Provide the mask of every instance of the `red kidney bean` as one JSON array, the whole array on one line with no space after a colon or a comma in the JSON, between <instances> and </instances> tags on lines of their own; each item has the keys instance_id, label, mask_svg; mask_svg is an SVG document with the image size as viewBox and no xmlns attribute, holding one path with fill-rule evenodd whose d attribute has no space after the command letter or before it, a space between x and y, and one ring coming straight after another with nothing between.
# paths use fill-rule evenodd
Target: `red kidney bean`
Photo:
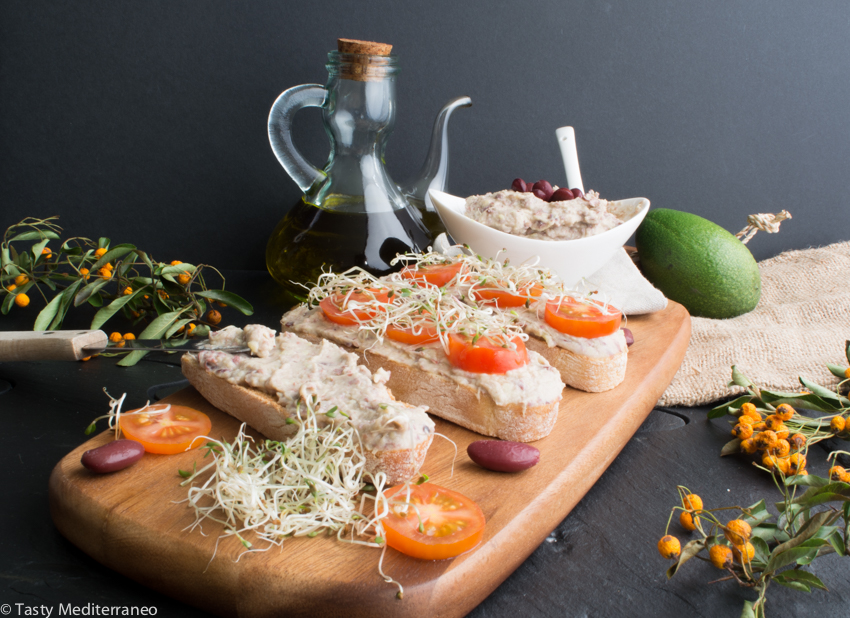
<instances>
[{"instance_id":1,"label":"red kidney bean","mask_svg":"<svg viewBox=\"0 0 850 618\"><path fill-rule=\"evenodd\" d=\"M518 192L529 192L530 188L524 180L520 178L516 178L511 185L511 189Z\"/></svg>"},{"instance_id":2,"label":"red kidney bean","mask_svg":"<svg viewBox=\"0 0 850 618\"><path fill-rule=\"evenodd\" d=\"M632 331L629 329L624 327L620 329L623 330L627 345L627 346L631 346L634 342L634 337Z\"/></svg>"},{"instance_id":3,"label":"red kidney bean","mask_svg":"<svg viewBox=\"0 0 850 618\"><path fill-rule=\"evenodd\" d=\"M133 440L121 439L91 450L86 451L81 458L82 465L89 470L96 473L107 473L123 469L132 465L140 459L145 451L141 443Z\"/></svg>"},{"instance_id":4,"label":"red kidney bean","mask_svg":"<svg viewBox=\"0 0 850 618\"><path fill-rule=\"evenodd\" d=\"M574 188L570 191L572 191L574 198L584 197L584 195L580 188Z\"/></svg>"},{"instance_id":5,"label":"red kidney bean","mask_svg":"<svg viewBox=\"0 0 850 618\"><path fill-rule=\"evenodd\" d=\"M558 201L568 201L574 199L575 197L573 193L570 189L566 188L560 188L554 192L549 200L553 202Z\"/></svg>"},{"instance_id":6,"label":"red kidney bean","mask_svg":"<svg viewBox=\"0 0 850 618\"><path fill-rule=\"evenodd\" d=\"M470 459L482 467L493 471L516 472L527 469L537 464L541 455L538 449L528 444L518 442L494 440L482 440L471 443L467 449Z\"/></svg>"},{"instance_id":7,"label":"red kidney bean","mask_svg":"<svg viewBox=\"0 0 850 618\"><path fill-rule=\"evenodd\" d=\"M553 189L551 185L548 181L544 180L540 180L532 185L532 193L539 198L545 201L549 201L553 193Z\"/></svg>"}]
</instances>

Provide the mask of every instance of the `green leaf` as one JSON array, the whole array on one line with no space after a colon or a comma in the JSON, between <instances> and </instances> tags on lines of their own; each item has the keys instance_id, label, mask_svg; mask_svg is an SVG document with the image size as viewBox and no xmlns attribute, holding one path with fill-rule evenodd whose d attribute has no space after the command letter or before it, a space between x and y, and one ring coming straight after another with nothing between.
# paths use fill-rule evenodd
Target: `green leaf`
<instances>
[{"instance_id":1,"label":"green leaf","mask_svg":"<svg viewBox=\"0 0 850 618\"><path fill-rule=\"evenodd\" d=\"M53 320L48 328L50 330L54 330L60 328L66 314L78 289L80 288L83 282L82 280L77 280L64 290L60 296L60 302Z\"/></svg>"},{"instance_id":2,"label":"green leaf","mask_svg":"<svg viewBox=\"0 0 850 618\"><path fill-rule=\"evenodd\" d=\"M805 583L797 581L785 579L780 575L773 578L773 582L774 581L779 584L792 589L809 593L811 592L810 586Z\"/></svg>"},{"instance_id":3,"label":"green leaf","mask_svg":"<svg viewBox=\"0 0 850 618\"><path fill-rule=\"evenodd\" d=\"M54 232L47 230L42 231L30 231L19 234L11 238L8 242L35 240L46 239L59 239L59 236Z\"/></svg>"},{"instance_id":4,"label":"green leaf","mask_svg":"<svg viewBox=\"0 0 850 618\"><path fill-rule=\"evenodd\" d=\"M91 327L92 330L98 330L104 324L117 312L135 296L139 293L139 289L130 295L123 295L114 300L108 305L100 309L95 315L92 322Z\"/></svg>"},{"instance_id":5,"label":"green leaf","mask_svg":"<svg viewBox=\"0 0 850 618\"><path fill-rule=\"evenodd\" d=\"M93 264L90 269L94 273L105 264L111 262L124 256L131 252L136 250L136 246L129 244L116 245L116 246L108 251Z\"/></svg>"},{"instance_id":6,"label":"green leaf","mask_svg":"<svg viewBox=\"0 0 850 618\"><path fill-rule=\"evenodd\" d=\"M821 580L813 574L807 571L800 569L791 569L781 573L774 577L774 581L781 583L780 579L786 581L795 581L804 583L810 586L824 590L829 590Z\"/></svg>"},{"instance_id":7,"label":"green leaf","mask_svg":"<svg viewBox=\"0 0 850 618\"><path fill-rule=\"evenodd\" d=\"M840 557L844 557L847 553L844 539L837 529L827 538L828 541L835 551Z\"/></svg>"},{"instance_id":8,"label":"green leaf","mask_svg":"<svg viewBox=\"0 0 850 618\"><path fill-rule=\"evenodd\" d=\"M3 301L2 306L0 306L0 312L4 315L8 314L11 308L14 303L14 299L15 295L13 294L7 294Z\"/></svg>"},{"instance_id":9,"label":"green leaf","mask_svg":"<svg viewBox=\"0 0 850 618\"><path fill-rule=\"evenodd\" d=\"M735 438L724 445L721 451L720 456L726 456L741 452L740 451L741 439Z\"/></svg>"},{"instance_id":10,"label":"green leaf","mask_svg":"<svg viewBox=\"0 0 850 618\"><path fill-rule=\"evenodd\" d=\"M8 265L12 264L12 259L10 255L8 246L3 246L0 250L0 269L4 268Z\"/></svg>"},{"instance_id":11,"label":"green leaf","mask_svg":"<svg viewBox=\"0 0 850 618\"><path fill-rule=\"evenodd\" d=\"M837 401L843 404L847 403L850 404L850 400L847 399L828 389L799 376L799 380L803 386L810 390L814 394L828 401Z\"/></svg>"},{"instance_id":12,"label":"green leaf","mask_svg":"<svg viewBox=\"0 0 850 618\"><path fill-rule=\"evenodd\" d=\"M186 263L182 263L178 265L169 265L164 267L161 272L161 276L170 275L176 275L185 274L186 271L190 274L195 272L196 268L194 265Z\"/></svg>"},{"instance_id":13,"label":"green leaf","mask_svg":"<svg viewBox=\"0 0 850 618\"><path fill-rule=\"evenodd\" d=\"M171 338L180 328L193 321L193 318L185 318L177 321L167 330L164 336L165 340Z\"/></svg>"},{"instance_id":14,"label":"green leaf","mask_svg":"<svg viewBox=\"0 0 850 618\"><path fill-rule=\"evenodd\" d=\"M744 601L742 612L739 618L757 618L757 617L753 609L753 603L750 601Z\"/></svg>"},{"instance_id":15,"label":"green leaf","mask_svg":"<svg viewBox=\"0 0 850 618\"><path fill-rule=\"evenodd\" d=\"M128 354L117 363L118 366L126 367L130 367L136 364L149 353L149 351L141 350L134 350Z\"/></svg>"},{"instance_id":16,"label":"green leaf","mask_svg":"<svg viewBox=\"0 0 850 618\"><path fill-rule=\"evenodd\" d=\"M827 367L831 373L842 380L846 378L845 373L845 368L835 365L827 363Z\"/></svg>"},{"instance_id":17,"label":"green leaf","mask_svg":"<svg viewBox=\"0 0 850 618\"><path fill-rule=\"evenodd\" d=\"M803 547L796 547L783 551L776 551L780 548L775 548L764 571L765 574L771 574L783 567L801 560L814 559L818 552L817 548Z\"/></svg>"},{"instance_id":18,"label":"green leaf","mask_svg":"<svg viewBox=\"0 0 850 618\"><path fill-rule=\"evenodd\" d=\"M685 545L682 549L681 554L677 562L668 569L666 574L668 579L672 578L680 567L686 562L698 554L705 546L703 540L692 540Z\"/></svg>"},{"instance_id":19,"label":"green leaf","mask_svg":"<svg viewBox=\"0 0 850 618\"><path fill-rule=\"evenodd\" d=\"M252 305L241 297L233 293L222 290L208 290L204 291L196 292L195 295L212 300L223 302L235 308L245 315L252 315L254 311Z\"/></svg>"},{"instance_id":20,"label":"green leaf","mask_svg":"<svg viewBox=\"0 0 850 618\"><path fill-rule=\"evenodd\" d=\"M847 359L848 363L850 363L850 340L846 340L845 343L845 355Z\"/></svg>"},{"instance_id":21,"label":"green leaf","mask_svg":"<svg viewBox=\"0 0 850 618\"><path fill-rule=\"evenodd\" d=\"M761 562L765 562L769 559L771 552L768 544L765 539L754 535L750 537L750 541L754 547L755 551L755 558Z\"/></svg>"},{"instance_id":22,"label":"green leaf","mask_svg":"<svg viewBox=\"0 0 850 618\"><path fill-rule=\"evenodd\" d=\"M708 414L708 419L719 418L732 413L737 410L740 409L743 404L748 402L753 398L749 395L745 395L728 402L723 403L712 409Z\"/></svg>"},{"instance_id":23,"label":"green leaf","mask_svg":"<svg viewBox=\"0 0 850 618\"><path fill-rule=\"evenodd\" d=\"M62 298L62 294L57 294L37 316L33 329L35 331L42 331L46 330L58 311Z\"/></svg>"},{"instance_id":24,"label":"green leaf","mask_svg":"<svg viewBox=\"0 0 850 618\"><path fill-rule=\"evenodd\" d=\"M732 383L742 387L747 388L755 384L745 376L738 370L736 365L732 365Z\"/></svg>"},{"instance_id":25,"label":"green leaf","mask_svg":"<svg viewBox=\"0 0 850 618\"><path fill-rule=\"evenodd\" d=\"M35 244L31 247L31 251L34 257L34 260L37 261L42 257L42 251L48 243L50 239L46 238L40 242Z\"/></svg>"},{"instance_id":26,"label":"green leaf","mask_svg":"<svg viewBox=\"0 0 850 618\"><path fill-rule=\"evenodd\" d=\"M76 295L74 301L74 306L80 306L88 300L90 296L98 291L108 284L110 280L98 278L85 285Z\"/></svg>"},{"instance_id":27,"label":"green leaf","mask_svg":"<svg viewBox=\"0 0 850 618\"><path fill-rule=\"evenodd\" d=\"M804 394L796 393L783 393L768 391L761 391L762 399L767 403L774 404L787 403L793 407L825 412L833 412L842 408L835 401L827 401L816 395L809 393ZM804 418L802 419L794 419L808 425Z\"/></svg>"},{"instance_id":28,"label":"green leaf","mask_svg":"<svg viewBox=\"0 0 850 618\"><path fill-rule=\"evenodd\" d=\"M814 475L810 474L805 476L793 476L787 477L785 482L786 486L806 486L820 488L830 484L830 480Z\"/></svg>"},{"instance_id":29,"label":"green leaf","mask_svg":"<svg viewBox=\"0 0 850 618\"><path fill-rule=\"evenodd\" d=\"M88 302L90 305L96 308L99 308L103 306L103 297L99 293L95 293L89 297Z\"/></svg>"},{"instance_id":30,"label":"green leaf","mask_svg":"<svg viewBox=\"0 0 850 618\"><path fill-rule=\"evenodd\" d=\"M108 247L110 243L110 239L107 237L100 237L98 240L98 248L104 248Z\"/></svg>"},{"instance_id":31,"label":"green leaf","mask_svg":"<svg viewBox=\"0 0 850 618\"><path fill-rule=\"evenodd\" d=\"M762 523L759 526L752 529L752 537L764 539L768 543L772 542L781 543L788 541L790 537L785 531L775 524Z\"/></svg>"}]
</instances>

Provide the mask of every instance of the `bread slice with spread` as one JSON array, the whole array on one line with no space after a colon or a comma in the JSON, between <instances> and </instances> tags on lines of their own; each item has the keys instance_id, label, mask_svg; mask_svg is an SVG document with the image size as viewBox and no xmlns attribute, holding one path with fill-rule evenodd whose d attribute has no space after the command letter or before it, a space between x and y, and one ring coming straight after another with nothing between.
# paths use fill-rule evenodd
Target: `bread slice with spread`
<instances>
[{"instance_id":1,"label":"bread slice with spread","mask_svg":"<svg viewBox=\"0 0 850 618\"><path fill-rule=\"evenodd\" d=\"M514 265L457 251L450 257L440 253L410 254L399 257L408 264L400 273L390 275L388 279L411 279L423 285L430 284L443 286L464 302L480 308L489 307L512 315L528 336L527 347L539 353L560 371L562 380L570 387L589 392L603 392L614 388L625 379L628 350L624 334L620 327L622 316L620 311L590 294L565 289L561 282L547 269L531 265Z\"/></svg>"},{"instance_id":2,"label":"bread slice with spread","mask_svg":"<svg viewBox=\"0 0 850 618\"><path fill-rule=\"evenodd\" d=\"M415 405L428 405L430 413L484 435L524 442L541 439L550 433L555 424L564 386L557 371L539 354L524 347L525 336L512 319L489 309L481 310L466 304L438 286L418 286L404 280L376 279L358 268L339 275L326 274L311 292L312 304L302 304L283 316L280 328L314 341L329 340L356 353L367 367L390 371L389 386L399 399Z\"/></svg>"},{"instance_id":3,"label":"bread slice with spread","mask_svg":"<svg viewBox=\"0 0 850 618\"><path fill-rule=\"evenodd\" d=\"M211 346L246 345L257 355L231 354L214 349L185 354L182 359L183 372L193 386L214 406L245 422L271 440L284 440L295 432L300 407L307 402L324 424L349 424L357 429L368 472L374 476L382 472L390 485L413 478L420 470L434 434L434 424L427 414L427 407L412 405L396 400L386 385L389 373L379 370L372 372L366 367L357 364L357 356L328 341L313 343L290 333L282 333L275 337L274 331L263 326L250 325L242 329L230 327L211 335Z\"/></svg>"}]
</instances>

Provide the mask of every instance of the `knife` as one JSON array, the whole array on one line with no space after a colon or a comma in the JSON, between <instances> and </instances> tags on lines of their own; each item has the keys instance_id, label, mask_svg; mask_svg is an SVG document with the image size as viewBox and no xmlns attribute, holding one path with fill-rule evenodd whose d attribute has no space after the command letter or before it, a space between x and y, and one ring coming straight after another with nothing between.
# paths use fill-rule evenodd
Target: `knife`
<instances>
[{"instance_id":1,"label":"knife","mask_svg":"<svg viewBox=\"0 0 850 618\"><path fill-rule=\"evenodd\" d=\"M214 349L230 353L244 353L249 351L248 346L211 347L207 338L200 338L196 340L126 340L123 348L111 345L105 332L98 330L58 330L56 331L16 331L0 332L0 361L63 360L79 360L90 355L102 352L129 352L137 350L169 352L186 352L204 349Z\"/></svg>"}]
</instances>

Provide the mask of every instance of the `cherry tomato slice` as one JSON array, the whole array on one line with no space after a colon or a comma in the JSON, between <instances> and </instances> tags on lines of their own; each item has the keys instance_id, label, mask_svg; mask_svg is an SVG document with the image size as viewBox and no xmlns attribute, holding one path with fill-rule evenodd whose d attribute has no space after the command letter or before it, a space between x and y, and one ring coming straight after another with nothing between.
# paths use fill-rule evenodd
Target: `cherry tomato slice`
<instances>
[{"instance_id":1,"label":"cherry tomato slice","mask_svg":"<svg viewBox=\"0 0 850 618\"><path fill-rule=\"evenodd\" d=\"M456 333L450 333L448 339L449 346L448 357L451 364L463 370L475 373L503 374L523 366L529 362L527 351L524 343L518 336L512 340L515 345L515 349L503 346L487 337L480 337L473 343L474 338Z\"/></svg>"},{"instance_id":2,"label":"cherry tomato slice","mask_svg":"<svg viewBox=\"0 0 850 618\"><path fill-rule=\"evenodd\" d=\"M517 307L525 305L529 300L540 296L543 291L543 287L539 284L534 284L518 290L516 294L510 292L499 288L474 288L470 291L470 295L474 300L478 300L485 304L492 304L499 308Z\"/></svg>"},{"instance_id":3,"label":"cherry tomato slice","mask_svg":"<svg viewBox=\"0 0 850 618\"><path fill-rule=\"evenodd\" d=\"M607 307L607 313L603 312L602 305L592 302L580 302L568 296L561 299L548 302L545 309L545 321L551 326L559 331L572 336L587 338L596 338L605 336L615 333L620 327L622 316L620 311L610 306Z\"/></svg>"},{"instance_id":4,"label":"cherry tomato slice","mask_svg":"<svg viewBox=\"0 0 850 618\"><path fill-rule=\"evenodd\" d=\"M452 280L460 271L463 265L463 261L450 264L444 264L426 265L418 268L410 266L405 268L401 271L401 275L405 278L417 281L424 281L433 285L440 287L444 286Z\"/></svg>"},{"instance_id":5,"label":"cherry tomato slice","mask_svg":"<svg viewBox=\"0 0 850 618\"><path fill-rule=\"evenodd\" d=\"M439 339L436 326L430 325L419 325L409 328L403 328L391 325L386 328L386 334L389 338L402 343L411 344L421 344L434 342Z\"/></svg>"},{"instance_id":6,"label":"cherry tomato slice","mask_svg":"<svg viewBox=\"0 0 850 618\"><path fill-rule=\"evenodd\" d=\"M194 439L209 434L212 423L206 414L186 406L172 405L168 411L160 413L156 412L166 408L169 404L156 404L148 407L148 411L139 414L123 413L119 419L119 425L126 438L140 442L147 452L158 454L173 454L196 448L202 445L204 441Z\"/></svg>"},{"instance_id":7,"label":"cherry tomato slice","mask_svg":"<svg viewBox=\"0 0 850 618\"><path fill-rule=\"evenodd\" d=\"M483 535L485 519L482 511L474 501L454 491L429 483L410 486L410 503L418 508L405 507L407 492L402 485L390 489L385 493L390 500L390 512L382 521L385 531L387 544L399 551L413 557L428 560L437 560L455 557L472 549L478 545Z\"/></svg>"},{"instance_id":8,"label":"cherry tomato slice","mask_svg":"<svg viewBox=\"0 0 850 618\"><path fill-rule=\"evenodd\" d=\"M374 317L378 310L373 307L362 307L348 306L354 303L367 303L371 301L376 301L380 303L388 303L389 290L384 289L370 289L349 294L338 294L324 298L320 303L320 307L325 317L332 322L344 325L354 325Z\"/></svg>"}]
</instances>

